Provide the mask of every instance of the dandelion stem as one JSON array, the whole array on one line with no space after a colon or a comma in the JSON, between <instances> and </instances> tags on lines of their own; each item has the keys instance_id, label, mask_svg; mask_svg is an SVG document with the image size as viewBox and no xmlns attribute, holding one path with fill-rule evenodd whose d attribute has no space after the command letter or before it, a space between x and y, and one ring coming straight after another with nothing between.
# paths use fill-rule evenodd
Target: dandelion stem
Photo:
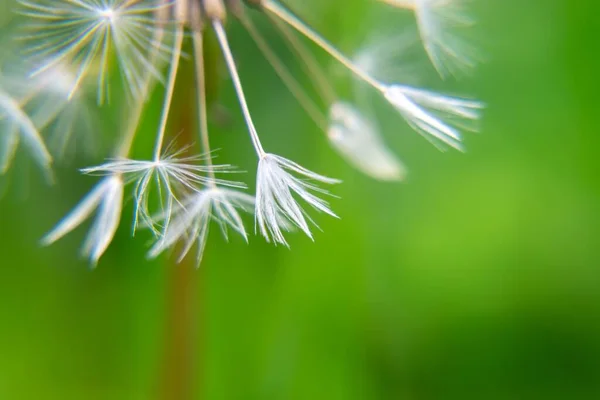
<instances>
[{"instance_id":1,"label":"dandelion stem","mask_svg":"<svg viewBox=\"0 0 600 400\"><path fill-rule=\"evenodd\" d=\"M171 60L168 80L166 88L167 91L165 96L157 138L154 153L154 161L157 162L160 160L168 118L171 106L180 59L184 33L182 24L177 26L175 34L175 43Z\"/></svg>"},{"instance_id":2,"label":"dandelion stem","mask_svg":"<svg viewBox=\"0 0 600 400\"><path fill-rule=\"evenodd\" d=\"M267 155L262 146L257 132L251 116L237 69L228 41L226 33L221 22L217 20L213 20L213 25L229 71L232 78L239 102L256 152L260 159L264 158Z\"/></svg>"},{"instance_id":3,"label":"dandelion stem","mask_svg":"<svg viewBox=\"0 0 600 400\"><path fill-rule=\"evenodd\" d=\"M147 70L141 88L143 89L135 103L135 107L129 118L129 122L116 156L119 158L126 158L130 152L138 127L145 104L148 99L147 97L151 91L153 81L154 81L151 70ZM162 28L157 30L154 40L156 44L151 55L150 59L152 63L157 62L164 36L164 32Z\"/></svg>"},{"instance_id":4,"label":"dandelion stem","mask_svg":"<svg viewBox=\"0 0 600 400\"><path fill-rule=\"evenodd\" d=\"M206 91L206 81L204 59L204 54L203 37L201 32L197 30L193 30L193 39L197 92L200 135L203 150L207 155L206 160L206 164L208 167L208 174L211 179L209 184L214 187L216 187L212 161L209 137L208 126L207 98Z\"/></svg>"},{"instance_id":5,"label":"dandelion stem","mask_svg":"<svg viewBox=\"0 0 600 400\"><path fill-rule=\"evenodd\" d=\"M266 0L263 5L265 9L269 11L304 35L320 47L348 69L354 74L379 91L384 93L387 86L383 84L352 62L349 58L345 56L330 43L315 31L284 7L271 0Z\"/></svg>"},{"instance_id":6,"label":"dandelion stem","mask_svg":"<svg viewBox=\"0 0 600 400\"><path fill-rule=\"evenodd\" d=\"M293 76L279 57L275 53L264 38L256 28L250 19L241 16L240 21L257 45L264 56L274 69L286 86L317 125L323 130L327 130L327 119L308 95L297 80Z\"/></svg>"},{"instance_id":7,"label":"dandelion stem","mask_svg":"<svg viewBox=\"0 0 600 400\"><path fill-rule=\"evenodd\" d=\"M315 58L307 49L299 39L291 32L289 27L280 20L272 17L270 19L279 31L283 37L289 44L291 48L301 60L305 67L306 71L311 79L316 90L319 91L323 101L328 105L335 103L337 101L338 97L332 85Z\"/></svg>"}]
</instances>

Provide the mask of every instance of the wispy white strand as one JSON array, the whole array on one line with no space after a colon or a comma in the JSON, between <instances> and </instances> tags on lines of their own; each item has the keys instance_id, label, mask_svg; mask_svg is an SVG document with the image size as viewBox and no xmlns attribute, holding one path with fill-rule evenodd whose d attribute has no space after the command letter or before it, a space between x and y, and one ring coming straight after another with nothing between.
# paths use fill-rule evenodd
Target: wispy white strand
<instances>
[{"instance_id":1,"label":"wispy white strand","mask_svg":"<svg viewBox=\"0 0 600 400\"><path fill-rule=\"evenodd\" d=\"M161 29L154 17L156 11L169 4L152 0L131 1L127 0L104 0L100 2L93 0L64 1L50 0L19 0L22 14L29 18L28 31L25 37L30 44L29 52L38 65L32 73L36 75L59 64L66 63L77 65L76 79L70 90L71 96L77 91L81 83L88 75L97 73L98 93L98 102L104 102L109 84L107 79L110 55L113 48L127 87L134 96L143 95L143 77L146 71L152 71L159 80L160 75L150 56L151 49L159 46L165 53L170 50L154 40L156 29ZM97 61L98 69L93 66Z\"/></svg>"},{"instance_id":2,"label":"wispy white strand","mask_svg":"<svg viewBox=\"0 0 600 400\"><path fill-rule=\"evenodd\" d=\"M480 102L459 99L421 90L398 84L388 84L377 79L339 51L313 29L304 23L284 7L273 0L265 0L263 6L270 12L306 36L352 72L357 77L381 93L402 115L412 128L437 145L437 140L445 145L462 150L461 135L458 128L469 126L479 118L479 111L484 107ZM449 121L444 119L449 117Z\"/></svg>"},{"instance_id":3,"label":"wispy white strand","mask_svg":"<svg viewBox=\"0 0 600 400\"><path fill-rule=\"evenodd\" d=\"M477 57L476 52L470 44L457 32L462 28L472 26L475 21L465 12L464 7L465 0L379 0L399 8L409 9L413 11L417 20L419 31L423 45L433 65L442 77L457 76L467 74L477 65Z\"/></svg>"},{"instance_id":4,"label":"wispy white strand","mask_svg":"<svg viewBox=\"0 0 600 400\"><path fill-rule=\"evenodd\" d=\"M23 112L19 105L10 96L0 89L0 117L3 117L13 124L12 126L17 128L20 136L34 159L46 172L50 172L52 161L52 157L48 151L40 134L35 126L28 116Z\"/></svg>"},{"instance_id":5,"label":"wispy white strand","mask_svg":"<svg viewBox=\"0 0 600 400\"><path fill-rule=\"evenodd\" d=\"M159 238L147 255L151 258L154 258L180 241L182 242L182 248L179 255L180 262L196 244L197 254L196 260L199 265L202 258L209 230L210 221L215 221L220 227L225 238L229 238L227 232L229 228L241 235L245 241L249 240L239 211L250 212L254 206L254 197L245 193L225 188L211 186L193 194L182 202L175 212L163 237Z\"/></svg>"},{"instance_id":6,"label":"wispy white strand","mask_svg":"<svg viewBox=\"0 0 600 400\"><path fill-rule=\"evenodd\" d=\"M418 132L435 144L440 143L454 148L463 152L462 137L459 128L474 131L483 106L481 102L444 96L435 93L400 85L394 85L387 88L385 92L385 97L400 113L409 124Z\"/></svg>"},{"instance_id":7,"label":"wispy white strand","mask_svg":"<svg viewBox=\"0 0 600 400\"><path fill-rule=\"evenodd\" d=\"M312 208L337 218L336 214L329 208L329 204L313 193L328 195L327 191L318 187L315 183L336 184L340 181L323 176L306 169L298 164L279 156L267 153L259 162L257 176L257 186L255 215L257 228L267 241L289 246L282 231L288 231L292 225L302 230L309 238L313 238L309 225L310 219L295 198L296 195Z\"/></svg>"},{"instance_id":8,"label":"wispy white strand","mask_svg":"<svg viewBox=\"0 0 600 400\"><path fill-rule=\"evenodd\" d=\"M83 198L81 202L50 231L44 237L40 242L44 245L49 245L60 239L83 223L97 209L97 215L82 247L82 254L95 266L110 244L114 237L121 217L124 189L124 183L120 175L112 175L103 179Z\"/></svg>"}]
</instances>

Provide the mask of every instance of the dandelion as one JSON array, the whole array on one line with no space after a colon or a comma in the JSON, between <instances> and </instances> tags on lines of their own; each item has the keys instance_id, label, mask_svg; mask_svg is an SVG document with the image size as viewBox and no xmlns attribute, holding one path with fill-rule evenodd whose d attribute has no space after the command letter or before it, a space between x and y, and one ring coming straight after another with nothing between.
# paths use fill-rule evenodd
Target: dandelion
<instances>
[{"instance_id":1,"label":"dandelion","mask_svg":"<svg viewBox=\"0 0 600 400\"><path fill-rule=\"evenodd\" d=\"M124 201L133 196L132 232L146 227L154 236L148 255L152 259L170 250L177 250L180 261L196 247L196 262L201 263L211 225L217 225L227 240L230 231L249 241L243 214L254 213L255 232L271 243L289 246L287 233L297 229L313 240L317 213L337 217L328 201L331 196L326 187L341 181L316 173L285 156L270 152L255 123L226 29L229 17L240 23L277 75L321 131L326 142L354 167L373 178L386 181L401 181L407 173L403 164L387 145L371 103L364 108L364 100L341 95L303 37L344 66L360 87L379 95L406 121L406 125L439 147L464 150L463 132L476 130L483 106L479 101L445 95L398 80L399 69L384 68L401 50L389 46L392 41L378 42L356 57L347 56L277 0L19 0L29 33L26 42L31 82L17 95L0 86L0 124L3 128L0 156L10 160L19 141L24 142L38 164L49 170L52 159L43 139L53 125L65 126L63 144L71 141L72 127L57 123L62 115L80 115L69 112L86 94L91 80L97 88L99 104L107 98L111 81L109 75L114 61L125 82L127 124L119 131L120 141L102 164L81 169L87 175L101 177L92 191L42 239L43 244L52 244L98 211L83 248L83 254L95 265L107 249L119 225ZM207 31L213 31L233 87L250 140L245 146L253 149L256 157L256 194L246 192L246 184L222 178L222 174L240 173L229 164L215 165L209 139L204 49ZM417 15L422 41L431 61L443 76L471 66L472 60L466 46L454 39L452 28L468 21L451 0L380 0L396 7L413 10ZM166 146L181 64L194 63L197 122L199 146L192 142ZM301 64L313 90L302 83L252 20L261 17L272 25ZM156 129L141 129L144 112L157 81L165 86ZM132 158L133 143L147 143L138 137L154 135L151 157ZM193 52L185 54L186 42L191 42Z\"/></svg>"}]
</instances>

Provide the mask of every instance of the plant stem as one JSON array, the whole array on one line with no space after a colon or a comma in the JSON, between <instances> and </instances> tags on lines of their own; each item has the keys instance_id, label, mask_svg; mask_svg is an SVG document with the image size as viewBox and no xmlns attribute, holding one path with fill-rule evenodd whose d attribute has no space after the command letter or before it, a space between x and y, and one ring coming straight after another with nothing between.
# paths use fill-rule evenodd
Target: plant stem
<instances>
[{"instance_id":1,"label":"plant stem","mask_svg":"<svg viewBox=\"0 0 600 400\"><path fill-rule=\"evenodd\" d=\"M166 309L163 364L160 372L161 388L158 398L166 400L186 400L199 398L195 394L201 391L201 378L203 374L200 368L201 363L195 358L203 352L198 347L203 340L201 327L198 326L197 321L202 321L202 308L198 301L203 296L197 296L202 289L198 286L201 279L202 270L197 270L193 258L188 257L178 264L176 256L172 256L167 259L166 267L169 272L166 295ZM190 82L194 81L194 74L191 68L192 63L182 63L177 73L179 83L175 91L177 95L173 97L173 106L171 115L173 131L179 133L178 140L184 146L196 143L196 121L195 108L189 106L196 101L194 89Z\"/></svg>"}]
</instances>

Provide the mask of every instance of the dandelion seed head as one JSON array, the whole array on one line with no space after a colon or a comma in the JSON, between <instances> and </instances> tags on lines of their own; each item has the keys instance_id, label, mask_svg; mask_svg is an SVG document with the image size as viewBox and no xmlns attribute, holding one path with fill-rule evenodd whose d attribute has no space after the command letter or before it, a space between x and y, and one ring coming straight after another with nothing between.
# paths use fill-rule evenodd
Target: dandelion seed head
<instances>
[{"instance_id":1,"label":"dandelion seed head","mask_svg":"<svg viewBox=\"0 0 600 400\"><path fill-rule=\"evenodd\" d=\"M196 246L199 263L205 248L211 224L218 225L226 239L231 231L248 240L242 214L254 212L255 232L271 243L287 246L286 233L298 229L312 239L316 224L308 213L314 211L336 217L326 199L331 194L322 186L339 183L267 150L271 144L261 138L262 127L254 123L253 104L246 98L244 76L238 69L236 44L230 42L226 19L230 17L238 20L282 80L329 141L330 145L354 167L373 178L388 181L401 181L407 173L403 164L387 146L373 105L365 91L383 97L404 119L409 126L439 147L463 148L463 133L477 130L483 105L477 101L448 96L417 87L405 67L406 38L389 34L350 57L278 0L18 0L20 13L25 20L17 64L0 58L0 172L6 172L20 146L45 171L50 171L54 159L65 161L65 149L79 131L99 137L93 126L76 123L81 118L88 120L88 92L96 93L95 110L120 85L113 85L113 75L122 75L125 101L121 107L128 118L118 141L103 164L81 170L86 174L98 177L98 183L64 219L42 239L43 244L54 243L96 213L81 252L95 265L109 247L120 221L127 188L134 202L133 231L143 226L154 234L154 242L147 255L152 258L175 248L182 259ZM254 151L258 161L255 196L245 192L246 184L224 179L220 175L236 172L229 164L215 165L211 157L205 59L215 54L204 49L205 39L217 40L250 140L238 144ZM476 57L457 31L473 23L456 0L378 0L414 13L427 57L443 78L474 67ZM190 109L196 115L201 147L188 142L178 149L166 145L181 83L180 72L184 63L193 63L195 79L189 82L198 97ZM301 63L316 92L308 92L285 60L278 57L276 48L245 12L248 7L273 24ZM356 81L353 101L341 96L317 58L296 34L305 38L340 64ZM155 92L163 95L157 129L144 129L148 101ZM153 157L139 160L133 156L133 146L145 144L150 134L154 140ZM154 90L158 81L164 84L164 92ZM190 42L193 54L187 54Z\"/></svg>"}]
</instances>

